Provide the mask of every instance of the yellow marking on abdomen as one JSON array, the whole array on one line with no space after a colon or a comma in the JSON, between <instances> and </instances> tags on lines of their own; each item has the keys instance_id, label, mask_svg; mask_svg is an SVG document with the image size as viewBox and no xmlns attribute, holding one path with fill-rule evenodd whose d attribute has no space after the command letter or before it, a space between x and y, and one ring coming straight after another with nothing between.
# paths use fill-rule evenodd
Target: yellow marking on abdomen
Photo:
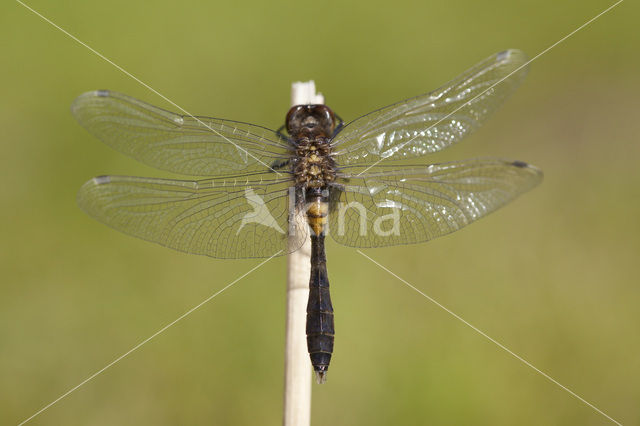
<instances>
[{"instance_id":1,"label":"yellow marking on abdomen","mask_svg":"<svg viewBox=\"0 0 640 426\"><path fill-rule=\"evenodd\" d=\"M314 201L308 206L306 214L307 214L307 220L315 235L321 235L324 229L327 222L327 218L329 209L328 203L322 201L318 199Z\"/></svg>"}]
</instances>

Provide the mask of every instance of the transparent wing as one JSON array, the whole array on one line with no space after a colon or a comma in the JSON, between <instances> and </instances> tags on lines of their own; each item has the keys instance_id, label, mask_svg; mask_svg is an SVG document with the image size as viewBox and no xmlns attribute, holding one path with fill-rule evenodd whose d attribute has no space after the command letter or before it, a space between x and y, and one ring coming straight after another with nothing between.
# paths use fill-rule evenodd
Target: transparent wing
<instances>
[{"instance_id":1,"label":"transparent wing","mask_svg":"<svg viewBox=\"0 0 640 426\"><path fill-rule=\"evenodd\" d=\"M399 102L370 113L351 122L335 137L333 142L336 162L342 166L355 164L372 163L391 157L396 160L420 156L441 150L458 141L479 127L503 102L520 84L526 73L526 58L523 52L516 50L507 50L491 56L442 87L432 92Z\"/></svg>"},{"instance_id":2,"label":"transparent wing","mask_svg":"<svg viewBox=\"0 0 640 426\"><path fill-rule=\"evenodd\" d=\"M235 174L243 172L265 172L275 161L288 158L288 142L271 130L251 124L206 117L194 117L175 114L119 93L103 90L83 93L72 103L72 113L81 125L108 145L119 151L153 167L185 175L206 176Z\"/></svg>"},{"instance_id":3,"label":"transparent wing","mask_svg":"<svg viewBox=\"0 0 640 426\"><path fill-rule=\"evenodd\" d=\"M522 162L493 159L472 160L431 165L418 168L414 166L391 168L379 165L376 172L340 177L338 186L332 188L333 207L329 216L330 234L340 244L356 247L376 247L423 242L455 231L497 209L538 184L542 178L542 173L539 169Z\"/></svg>"},{"instance_id":4,"label":"transparent wing","mask_svg":"<svg viewBox=\"0 0 640 426\"><path fill-rule=\"evenodd\" d=\"M101 176L86 182L79 191L78 200L80 207L92 217L122 232L181 251L219 258L235 258L268 257L293 251L301 246L306 237L307 227L289 228L288 190L291 181L273 179L273 174L265 174L265 180L210 179L197 181L188 181L118 176ZM288 240L289 235L292 241L289 247Z\"/></svg>"}]
</instances>

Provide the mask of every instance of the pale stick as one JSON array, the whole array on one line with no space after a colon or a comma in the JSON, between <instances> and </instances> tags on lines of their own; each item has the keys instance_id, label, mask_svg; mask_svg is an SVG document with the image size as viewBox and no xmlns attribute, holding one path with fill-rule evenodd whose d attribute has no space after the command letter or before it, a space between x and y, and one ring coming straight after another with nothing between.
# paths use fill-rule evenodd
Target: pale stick
<instances>
[{"instance_id":1,"label":"pale stick","mask_svg":"<svg viewBox=\"0 0 640 426\"><path fill-rule=\"evenodd\" d=\"M284 426L306 426L310 425L311 399L311 366L306 343L306 308L309 294L310 260L311 246L308 237L303 246L296 251L289 254L287 264L287 304L286 327L285 360L284 411L283 422ZM297 82L292 84L291 101L292 106L308 104L324 104L324 97L315 91L315 84L312 80L308 82ZM293 229L305 229L307 225L303 214L295 214L296 221L300 222Z\"/></svg>"}]
</instances>

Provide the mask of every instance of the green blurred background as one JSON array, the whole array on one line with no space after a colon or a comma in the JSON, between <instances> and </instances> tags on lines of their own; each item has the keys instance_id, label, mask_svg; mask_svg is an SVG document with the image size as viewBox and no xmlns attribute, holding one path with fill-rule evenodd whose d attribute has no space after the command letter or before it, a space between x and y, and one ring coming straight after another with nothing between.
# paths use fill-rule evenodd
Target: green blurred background
<instances>
[{"instance_id":1,"label":"green blurred background","mask_svg":"<svg viewBox=\"0 0 640 426\"><path fill-rule=\"evenodd\" d=\"M529 161L545 170L544 184L498 212L455 234L422 245L370 250L366 253L625 425L640 424L640 276L639 67L638 5L628 0L534 62L525 83L483 129L442 155L448 160L490 155ZM222 261L180 253L118 233L87 217L75 204L75 194L84 181L98 174L166 176L108 148L77 125L68 110L73 98L88 90L110 88L173 110L167 103L15 2L0 5L0 27L2 32L0 178L0 424L17 424L255 265L259 260ZM532 57L612 4L604 1L472 1L314 2L80 1L52 2L34 0L27 3L189 111L279 127L288 109L290 82L314 78L330 106L347 121L380 106L436 88L485 57L506 48L521 48ZM336 350L327 385L313 387L312 423L318 425L599 425L612 423L350 249L328 243L328 257L337 325ZM282 407L285 283L285 258L269 263L30 422L35 425L233 425L280 424Z\"/></svg>"}]
</instances>

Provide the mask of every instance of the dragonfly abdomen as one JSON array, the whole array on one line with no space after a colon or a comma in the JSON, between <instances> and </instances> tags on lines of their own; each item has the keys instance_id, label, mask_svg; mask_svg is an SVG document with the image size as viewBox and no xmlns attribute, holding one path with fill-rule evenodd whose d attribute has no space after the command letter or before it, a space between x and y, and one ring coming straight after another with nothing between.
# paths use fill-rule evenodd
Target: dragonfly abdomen
<instances>
[{"instance_id":1,"label":"dragonfly abdomen","mask_svg":"<svg viewBox=\"0 0 640 426\"><path fill-rule=\"evenodd\" d=\"M311 273L309 286L310 290L307 308L307 321L306 328L308 349L318 383L324 383L333 351L334 337L334 317L330 294L329 284L324 246L324 234L311 235Z\"/></svg>"}]
</instances>

